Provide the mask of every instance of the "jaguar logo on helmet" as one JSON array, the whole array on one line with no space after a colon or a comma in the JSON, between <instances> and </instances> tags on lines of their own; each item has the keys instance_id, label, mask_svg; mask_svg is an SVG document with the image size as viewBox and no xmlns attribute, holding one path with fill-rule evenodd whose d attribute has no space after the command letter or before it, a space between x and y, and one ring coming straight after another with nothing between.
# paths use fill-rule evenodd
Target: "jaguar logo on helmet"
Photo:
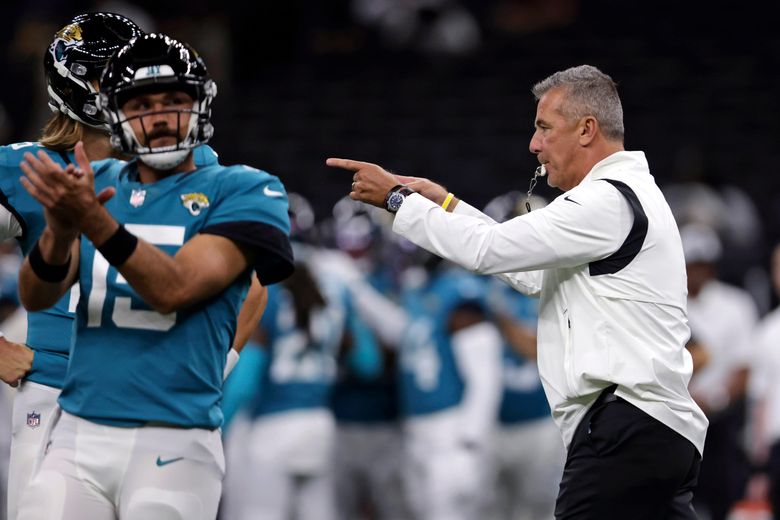
<instances>
[{"instance_id":1,"label":"jaguar logo on helmet","mask_svg":"<svg viewBox=\"0 0 780 520\"><path fill-rule=\"evenodd\" d=\"M64 27L55 34L55 38L50 46L50 51L53 55L56 62L60 62L64 60L67 54L69 48L80 46L83 42L82 30L79 24L73 23ZM87 70L85 66L79 63L72 63L69 68L70 71L78 76L84 76Z\"/></svg>"},{"instance_id":2,"label":"jaguar logo on helmet","mask_svg":"<svg viewBox=\"0 0 780 520\"><path fill-rule=\"evenodd\" d=\"M130 20L124 16L112 13L97 12L80 14L55 33L50 45L44 55L44 67L51 110L65 115L70 118L92 127L108 130L108 126L99 116L96 102L97 92L93 84L99 77L106 63L111 56L133 38L141 34L141 30Z\"/></svg>"},{"instance_id":3,"label":"jaguar logo on helmet","mask_svg":"<svg viewBox=\"0 0 780 520\"><path fill-rule=\"evenodd\" d=\"M55 34L55 38L63 40L66 42L82 41L82 31L81 26L77 23L72 23L67 25L61 29Z\"/></svg>"}]
</instances>

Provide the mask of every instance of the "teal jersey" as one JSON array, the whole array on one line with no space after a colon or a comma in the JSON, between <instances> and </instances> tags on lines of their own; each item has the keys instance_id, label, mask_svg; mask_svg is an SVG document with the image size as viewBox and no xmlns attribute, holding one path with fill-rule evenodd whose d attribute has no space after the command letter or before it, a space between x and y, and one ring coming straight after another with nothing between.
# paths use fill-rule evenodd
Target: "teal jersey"
<instances>
[{"instance_id":1,"label":"teal jersey","mask_svg":"<svg viewBox=\"0 0 780 520\"><path fill-rule=\"evenodd\" d=\"M288 289L278 286L270 287L268 293L268 303L261 322L267 336L269 361L262 375L260 393L249 410L253 417L305 409L326 408L336 375L336 359L345 331L349 304L349 292L334 278L328 283L318 282L319 289L326 301L326 305L312 312L310 329L307 333L296 321L294 296Z\"/></svg>"},{"instance_id":2,"label":"teal jersey","mask_svg":"<svg viewBox=\"0 0 780 520\"><path fill-rule=\"evenodd\" d=\"M463 305L476 305L484 309L485 279L457 268L440 269L433 272L425 285L406 291L403 295L404 306L412 319L401 342L399 384L401 410L404 416L426 415L456 406L461 402L465 387L456 356L452 348L452 335L448 327L451 314Z\"/></svg>"},{"instance_id":3,"label":"teal jersey","mask_svg":"<svg viewBox=\"0 0 780 520\"><path fill-rule=\"evenodd\" d=\"M363 424L380 424L395 421L399 416L399 402L396 376L397 366L395 353L382 348L375 334L361 317L360 313L350 307L347 325L352 337L351 346L340 364L338 376L331 396L331 408L337 421L344 423ZM395 292L395 285L389 270L382 265L366 278L372 287L386 296Z\"/></svg>"},{"instance_id":4,"label":"teal jersey","mask_svg":"<svg viewBox=\"0 0 780 520\"><path fill-rule=\"evenodd\" d=\"M206 144L199 146L193 150L193 159L196 166L201 167L218 164L218 155L216 151Z\"/></svg>"},{"instance_id":5,"label":"teal jersey","mask_svg":"<svg viewBox=\"0 0 780 520\"><path fill-rule=\"evenodd\" d=\"M509 425L551 417L547 398L542 385L535 360L522 357L505 339L502 358L503 392L499 413L500 423ZM505 314L517 320L525 326L535 331L537 325L539 300L525 295L497 279L491 279L489 285L490 299L499 304Z\"/></svg>"},{"instance_id":6,"label":"teal jersey","mask_svg":"<svg viewBox=\"0 0 780 520\"><path fill-rule=\"evenodd\" d=\"M25 379L44 385L60 389L66 371L73 327L73 313L78 297L77 288L68 293L50 309L28 313L27 345L35 351L32 368ZM64 166L74 161L72 152L56 152L48 149L35 142L23 142L0 147L0 202L12 213L19 223L22 231L20 235L15 236L23 253L27 255L36 242L46 225L42 207L26 190L18 180L23 174L20 166L25 152L36 154L39 150L44 152L55 162ZM1 238L12 238L10 235Z\"/></svg>"},{"instance_id":7,"label":"teal jersey","mask_svg":"<svg viewBox=\"0 0 780 520\"><path fill-rule=\"evenodd\" d=\"M81 296L76 313L76 336L59 404L67 412L97 423L120 426L139 426L150 423L212 429L220 426L223 416L220 406L224 363L235 334L237 317L248 288L253 269L264 286L281 280L293 272L286 194L279 178L246 166L207 166L192 172L172 175L152 184L138 183L135 163L110 160L94 163L96 191L113 185L117 194L105 205L114 218L134 234L172 255L198 233L220 234L256 252L255 264L215 297L164 316L152 310L84 236L81 241L79 275Z\"/></svg>"},{"instance_id":8,"label":"teal jersey","mask_svg":"<svg viewBox=\"0 0 780 520\"><path fill-rule=\"evenodd\" d=\"M75 309L79 298L78 285L71 290L52 307L43 311L28 313L28 320L26 344L35 351L31 371L26 375L27 380L55 388L61 388L66 372L74 325L73 321ZM46 225L42 207L26 190L18 180L24 174L19 166L26 151L37 155L37 151L43 151L55 162L64 166L76 162L72 152L57 152L44 147L38 142L22 142L0 147L0 203L14 215L22 228L22 235L15 236L25 257L33 247ZM216 165L218 156L214 150L207 145L201 145L193 151L196 166ZM2 236L3 240L12 236Z\"/></svg>"}]
</instances>

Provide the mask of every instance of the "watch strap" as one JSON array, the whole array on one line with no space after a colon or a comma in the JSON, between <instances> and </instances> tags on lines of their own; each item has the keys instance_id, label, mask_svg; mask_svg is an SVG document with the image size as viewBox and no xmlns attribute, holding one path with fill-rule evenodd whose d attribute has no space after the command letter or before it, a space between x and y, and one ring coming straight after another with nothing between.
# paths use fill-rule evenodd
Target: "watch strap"
<instances>
[{"instance_id":1,"label":"watch strap","mask_svg":"<svg viewBox=\"0 0 780 520\"><path fill-rule=\"evenodd\" d=\"M388 202L391 195L395 193L399 193L406 197L416 192L404 184L398 184L389 190L386 195L384 199L384 207L390 211L394 213L394 211L391 211L388 206Z\"/></svg>"}]
</instances>

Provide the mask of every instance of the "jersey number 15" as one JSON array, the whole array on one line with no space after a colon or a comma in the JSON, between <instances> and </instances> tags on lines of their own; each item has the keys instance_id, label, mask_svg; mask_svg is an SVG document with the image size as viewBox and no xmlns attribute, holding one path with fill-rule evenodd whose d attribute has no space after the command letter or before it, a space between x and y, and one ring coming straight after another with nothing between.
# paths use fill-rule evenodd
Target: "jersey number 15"
<instances>
[{"instance_id":1,"label":"jersey number 15","mask_svg":"<svg viewBox=\"0 0 780 520\"><path fill-rule=\"evenodd\" d=\"M161 331L166 331L173 327L176 321L176 313L162 314L152 310L131 309L132 298L128 297L115 297L113 311L111 317L115 326L122 328L128 328ZM103 308L106 301L109 262L96 250L92 268L92 287L89 295L88 306L88 327L99 327L102 323ZM186 227L180 226L148 225L136 224L125 224L126 229L137 236L154 245L183 246ZM116 272L116 284L127 284L123 276Z\"/></svg>"}]
</instances>

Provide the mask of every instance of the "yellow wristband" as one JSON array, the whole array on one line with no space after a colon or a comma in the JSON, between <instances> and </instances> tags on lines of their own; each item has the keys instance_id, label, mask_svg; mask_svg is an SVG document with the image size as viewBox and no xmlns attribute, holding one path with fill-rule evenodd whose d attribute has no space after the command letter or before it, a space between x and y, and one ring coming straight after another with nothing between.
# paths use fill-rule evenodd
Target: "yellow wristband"
<instances>
[{"instance_id":1,"label":"yellow wristband","mask_svg":"<svg viewBox=\"0 0 780 520\"><path fill-rule=\"evenodd\" d=\"M453 198L454 198L454 194L450 191L441 205L442 208L446 211Z\"/></svg>"}]
</instances>

